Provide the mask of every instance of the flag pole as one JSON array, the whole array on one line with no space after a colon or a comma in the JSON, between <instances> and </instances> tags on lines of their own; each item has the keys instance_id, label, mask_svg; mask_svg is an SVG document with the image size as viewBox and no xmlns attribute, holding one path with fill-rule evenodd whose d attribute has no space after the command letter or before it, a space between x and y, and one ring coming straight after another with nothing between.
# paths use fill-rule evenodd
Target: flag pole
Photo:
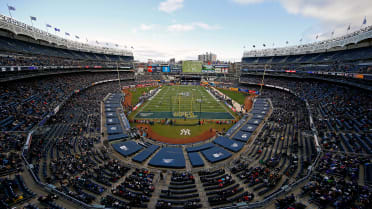
<instances>
[{"instance_id":1,"label":"flag pole","mask_svg":"<svg viewBox=\"0 0 372 209\"><path fill-rule=\"evenodd\" d=\"M11 12L9 8L9 5L7 4L8 11L11 18L12 18L12 16Z\"/></svg>"},{"instance_id":2,"label":"flag pole","mask_svg":"<svg viewBox=\"0 0 372 209\"><path fill-rule=\"evenodd\" d=\"M363 20L362 25L361 24L360 29L362 29L363 25L365 25L367 23L366 16L365 16Z\"/></svg>"},{"instance_id":3,"label":"flag pole","mask_svg":"<svg viewBox=\"0 0 372 209\"><path fill-rule=\"evenodd\" d=\"M47 23L45 23L45 28L46 26L47 33L49 33L47 25Z\"/></svg>"},{"instance_id":4,"label":"flag pole","mask_svg":"<svg viewBox=\"0 0 372 209\"><path fill-rule=\"evenodd\" d=\"M347 29L347 33L348 35L351 28L351 26L350 23Z\"/></svg>"},{"instance_id":5,"label":"flag pole","mask_svg":"<svg viewBox=\"0 0 372 209\"><path fill-rule=\"evenodd\" d=\"M32 27L35 27L33 25L33 21L30 15L30 19Z\"/></svg>"}]
</instances>

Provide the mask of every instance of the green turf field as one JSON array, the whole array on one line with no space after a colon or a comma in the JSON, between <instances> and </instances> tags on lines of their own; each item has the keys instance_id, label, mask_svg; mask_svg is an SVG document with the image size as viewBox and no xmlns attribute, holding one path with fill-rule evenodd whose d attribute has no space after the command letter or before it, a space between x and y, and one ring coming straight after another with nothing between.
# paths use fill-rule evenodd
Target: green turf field
<instances>
[{"instance_id":1,"label":"green turf field","mask_svg":"<svg viewBox=\"0 0 372 209\"><path fill-rule=\"evenodd\" d=\"M240 92L232 91L231 91L227 89L218 89L219 91L229 97L233 100L242 105L244 104L245 98L245 97L249 95L248 94Z\"/></svg>"},{"instance_id":2,"label":"green turf field","mask_svg":"<svg viewBox=\"0 0 372 209\"><path fill-rule=\"evenodd\" d=\"M145 103L141 110L134 118L183 118L198 119L199 117L202 119L234 119L234 118L223 104L217 101L206 91L204 87L200 86L185 86L180 85L176 86L166 86L162 87L159 93L149 101Z\"/></svg>"},{"instance_id":3,"label":"green turf field","mask_svg":"<svg viewBox=\"0 0 372 209\"><path fill-rule=\"evenodd\" d=\"M171 138L188 138L192 137L197 136L208 130L212 128L219 131L228 130L234 124L223 124L207 123L207 124L200 126L174 126L166 125L156 124L152 126L151 127L152 130L161 136L163 136ZM185 129L185 128L189 129L191 134L192 135L180 135L181 129Z\"/></svg>"},{"instance_id":4,"label":"green turf field","mask_svg":"<svg viewBox=\"0 0 372 209\"><path fill-rule=\"evenodd\" d=\"M141 88L137 88L129 90L132 92L132 105L134 105L138 103L139 97L143 95L144 92L147 92L157 87L143 87Z\"/></svg>"}]
</instances>

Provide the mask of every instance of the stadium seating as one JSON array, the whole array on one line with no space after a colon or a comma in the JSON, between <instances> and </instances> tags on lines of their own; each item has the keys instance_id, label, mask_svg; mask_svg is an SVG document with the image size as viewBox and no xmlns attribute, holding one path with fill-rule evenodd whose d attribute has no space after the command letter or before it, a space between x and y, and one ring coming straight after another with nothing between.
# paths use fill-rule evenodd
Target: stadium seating
<instances>
[{"instance_id":1,"label":"stadium seating","mask_svg":"<svg viewBox=\"0 0 372 209\"><path fill-rule=\"evenodd\" d=\"M149 163L149 165L158 167L171 168L185 168L185 160L183 152L184 151L180 148L166 147L158 151L151 159Z\"/></svg>"},{"instance_id":2,"label":"stadium seating","mask_svg":"<svg viewBox=\"0 0 372 209\"><path fill-rule=\"evenodd\" d=\"M152 145L150 146L141 152L136 155L136 156L132 158L133 161L141 163L150 157L155 151L159 149L159 146L157 145Z\"/></svg>"},{"instance_id":3,"label":"stadium seating","mask_svg":"<svg viewBox=\"0 0 372 209\"><path fill-rule=\"evenodd\" d=\"M111 73L86 74L82 73L77 75L58 75L51 78L33 79L23 82L20 87L17 82L0 84L1 85L0 98L0 110L2 113L0 117L0 131L25 131L30 130L49 114L54 111L57 106L76 90L82 89L96 81L100 81L112 78L117 78L117 74ZM122 77L126 78L127 74L123 72Z\"/></svg>"},{"instance_id":4,"label":"stadium seating","mask_svg":"<svg viewBox=\"0 0 372 209\"><path fill-rule=\"evenodd\" d=\"M213 142L231 151L236 152L240 151L243 148L244 144L238 141L235 141L230 139L226 137L220 137L222 136L218 137L217 137Z\"/></svg>"},{"instance_id":5,"label":"stadium seating","mask_svg":"<svg viewBox=\"0 0 372 209\"><path fill-rule=\"evenodd\" d=\"M108 55L100 54L78 51L69 50L60 48L45 46L39 44L35 44L26 42L20 40L12 39L4 37L0 37L0 51L4 51L14 53L18 53L25 54L24 58L21 58L22 62L22 66L47 66L58 65L57 63L61 66L66 65L69 61L70 63L76 60L92 60L97 63L101 62L106 63L119 61L124 62L128 62L134 59L132 58L134 57L126 56ZM7 60L3 58L2 62L2 66L15 66L19 63L17 58L11 58ZM27 58L30 54L34 56L46 56L52 58L46 59L37 59ZM79 62L82 64L87 62ZM71 64L68 66L72 66Z\"/></svg>"},{"instance_id":6,"label":"stadium seating","mask_svg":"<svg viewBox=\"0 0 372 209\"><path fill-rule=\"evenodd\" d=\"M190 160L190 164L191 162L192 167L199 167L204 166L204 163L202 158L201 158L199 153L197 152L190 152L189 151L188 156Z\"/></svg>"},{"instance_id":7,"label":"stadium seating","mask_svg":"<svg viewBox=\"0 0 372 209\"><path fill-rule=\"evenodd\" d=\"M115 150L119 153L125 157L132 155L136 153L143 148L142 146L133 141L126 141L124 142L119 142L112 145Z\"/></svg>"},{"instance_id":8,"label":"stadium seating","mask_svg":"<svg viewBox=\"0 0 372 209\"><path fill-rule=\"evenodd\" d=\"M118 89L118 82L96 84L92 83L118 78L117 72L87 72L50 75L1 83L0 95L0 191L0 208L7 208L31 202L23 208L60 208L71 205L70 201L83 209L87 203L93 207L121 208L207 208L243 205L255 207L264 200L278 198L276 203L270 202L278 208L303 208L303 204L312 208L321 207L370 208L372 173L371 159L372 149L370 92L365 89L314 78L268 75L264 80L265 86L261 87L262 75L243 75L238 85L234 79L218 78L222 82L229 82L236 87L261 92L254 100L252 109L225 134L221 133L207 141L184 145L172 145L155 141L144 136L136 137L139 131L136 127L125 128L122 114L132 108L121 108L124 99ZM0 58L3 66L13 65L60 66L88 64L111 64L116 61L127 62L126 57L89 53L25 43L11 39L1 38L0 49L11 55ZM276 64L324 63L339 61L357 61L371 58L370 47L344 51L286 56L243 58L244 62L257 65ZM125 86L145 83L141 80L163 80L162 74L141 74L134 82L132 71L120 74ZM31 200L41 188L34 191L30 186L29 178L33 178L39 187L43 187L64 198L60 200L54 199L53 195L41 196L38 203ZM32 129L32 138L27 137ZM24 159L30 164L24 166ZM366 72L364 68L356 71ZM23 54L16 57L13 53ZM27 169L33 173L25 173Z\"/></svg>"},{"instance_id":9,"label":"stadium seating","mask_svg":"<svg viewBox=\"0 0 372 209\"><path fill-rule=\"evenodd\" d=\"M187 147L186 150L188 152L197 152L202 151L213 147L215 146L211 143L205 143L205 144L197 146Z\"/></svg>"},{"instance_id":10,"label":"stadium seating","mask_svg":"<svg viewBox=\"0 0 372 209\"><path fill-rule=\"evenodd\" d=\"M220 147L214 147L209 149L208 149L201 152L203 155L209 162L214 163L224 160L232 156L232 154L224 149Z\"/></svg>"},{"instance_id":11,"label":"stadium seating","mask_svg":"<svg viewBox=\"0 0 372 209\"><path fill-rule=\"evenodd\" d=\"M202 204L199 203L200 199L196 189L190 189L182 190L176 189L180 186L190 186L195 188L195 181L194 176L190 173L182 173L172 172L171 180L168 189L162 190L157 201L156 208L194 208L201 208Z\"/></svg>"},{"instance_id":12,"label":"stadium seating","mask_svg":"<svg viewBox=\"0 0 372 209\"><path fill-rule=\"evenodd\" d=\"M319 53L302 55L275 56L267 57L260 57L256 58L252 57L243 57L242 61L246 64L277 64L284 63L289 64L289 63L293 64L304 63L333 63L339 61L351 61L371 59L372 57L372 49L369 47L364 47L360 48L343 50L332 52Z\"/></svg>"}]
</instances>

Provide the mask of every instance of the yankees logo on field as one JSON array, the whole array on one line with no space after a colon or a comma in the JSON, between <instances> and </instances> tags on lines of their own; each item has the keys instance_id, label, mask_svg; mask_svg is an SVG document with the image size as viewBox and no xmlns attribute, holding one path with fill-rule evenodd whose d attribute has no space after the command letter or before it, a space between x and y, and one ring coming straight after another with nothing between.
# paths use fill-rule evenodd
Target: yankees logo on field
<instances>
[{"instance_id":1,"label":"yankees logo on field","mask_svg":"<svg viewBox=\"0 0 372 209\"><path fill-rule=\"evenodd\" d=\"M191 135L191 133L190 129L181 129L180 131L180 135Z\"/></svg>"}]
</instances>

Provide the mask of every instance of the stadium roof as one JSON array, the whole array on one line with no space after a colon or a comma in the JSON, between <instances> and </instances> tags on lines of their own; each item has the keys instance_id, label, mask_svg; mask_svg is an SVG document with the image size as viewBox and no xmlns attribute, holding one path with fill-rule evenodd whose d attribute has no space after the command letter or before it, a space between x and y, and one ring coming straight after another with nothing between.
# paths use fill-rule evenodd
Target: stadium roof
<instances>
[{"instance_id":1,"label":"stadium roof","mask_svg":"<svg viewBox=\"0 0 372 209\"><path fill-rule=\"evenodd\" d=\"M257 50L245 51L242 57L249 57L272 56L290 55L295 54L303 54L319 52L328 50L337 47L343 47L350 44L356 44L364 40L371 39L372 37L372 25L367 27L359 30L352 33L347 34L343 36L338 37L322 41L320 41L308 44L291 46L289 47L273 48L269 49Z\"/></svg>"}]
</instances>

